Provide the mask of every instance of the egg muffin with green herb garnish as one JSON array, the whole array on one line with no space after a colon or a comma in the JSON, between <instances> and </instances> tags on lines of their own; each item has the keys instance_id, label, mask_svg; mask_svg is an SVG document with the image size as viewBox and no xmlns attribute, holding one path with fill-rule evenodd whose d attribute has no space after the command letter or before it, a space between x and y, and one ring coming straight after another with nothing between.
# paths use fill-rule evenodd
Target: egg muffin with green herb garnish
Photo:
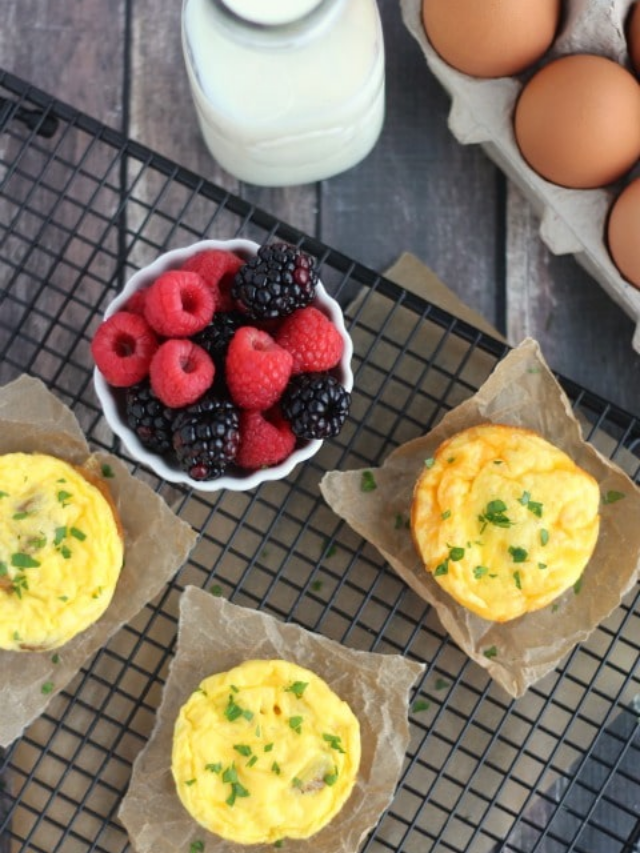
<instances>
[{"instance_id":1,"label":"egg muffin with green herb garnish","mask_svg":"<svg viewBox=\"0 0 640 853\"><path fill-rule=\"evenodd\" d=\"M123 536L117 512L106 486L98 475L50 455L37 453L10 453L0 456L0 649L19 651L43 651L59 647L92 624L104 613L112 598L123 563Z\"/></svg>"},{"instance_id":2,"label":"egg muffin with green herb garnish","mask_svg":"<svg viewBox=\"0 0 640 853\"><path fill-rule=\"evenodd\" d=\"M339 698L323 679L307 669L285 660L253 660L205 679L182 707L174 728L172 771L179 798L192 817L206 829L226 839L244 844L273 843L286 838L308 838L320 830L342 809L356 781L361 752L359 723L348 704Z\"/></svg>"},{"instance_id":3,"label":"egg muffin with green herb garnish","mask_svg":"<svg viewBox=\"0 0 640 853\"><path fill-rule=\"evenodd\" d=\"M600 494L596 480L559 449L531 430L499 424L484 424L463 430L444 442L426 463L415 485L411 511L411 528L414 542L428 572L458 603L487 620L503 622L544 607L577 583L594 550L598 538Z\"/></svg>"}]
</instances>

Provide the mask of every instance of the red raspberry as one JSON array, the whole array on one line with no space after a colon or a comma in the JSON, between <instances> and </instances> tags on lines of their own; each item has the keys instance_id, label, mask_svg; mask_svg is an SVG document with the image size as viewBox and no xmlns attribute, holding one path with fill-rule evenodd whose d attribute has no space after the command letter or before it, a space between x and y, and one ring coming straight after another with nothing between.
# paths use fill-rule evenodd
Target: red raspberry
<instances>
[{"instance_id":1,"label":"red raspberry","mask_svg":"<svg viewBox=\"0 0 640 853\"><path fill-rule=\"evenodd\" d=\"M249 411L241 411L240 416L240 444L235 461L242 468L254 470L279 464L293 452L296 442L296 438L289 423L284 419L278 409L272 409L267 412Z\"/></svg>"},{"instance_id":2,"label":"red raspberry","mask_svg":"<svg viewBox=\"0 0 640 853\"><path fill-rule=\"evenodd\" d=\"M147 375L152 358L158 347L158 339L144 317L125 311L119 311L101 323L92 339L91 350L95 363L109 384L119 387L128 387L141 381Z\"/></svg>"},{"instance_id":3,"label":"red raspberry","mask_svg":"<svg viewBox=\"0 0 640 853\"><path fill-rule=\"evenodd\" d=\"M233 253L225 250L205 250L194 255L182 266L183 270L198 273L205 281L216 297L216 308L220 311L228 311L237 310L237 306L231 295L231 288L235 274L245 262Z\"/></svg>"},{"instance_id":4,"label":"red raspberry","mask_svg":"<svg viewBox=\"0 0 640 853\"><path fill-rule=\"evenodd\" d=\"M275 342L267 333L250 326L244 326L237 330L229 345L225 364L228 389L234 402L241 408L263 411L272 407L280 398L290 378L293 360L292 356Z\"/></svg>"},{"instance_id":5,"label":"red raspberry","mask_svg":"<svg viewBox=\"0 0 640 853\"><path fill-rule=\"evenodd\" d=\"M152 390L162 403L171 408L179 408L196 402L212 385L215 372L213 361L205 350L187 339L175 338L165 341L160 345L151 361L149 372Z\"/></svg>"},{"instance_id":6,"label":"red raspberry","mask_svg":"<svg viewBox=\"0 0 640 853\"><path fill-rule=\"evenodd\" d=\"M155 331L167 337L186 337L196 333L206 327L210 322L216 307L214 294L207 286L202 278L196 273L173 270L160 275L148 289L145 302L145 317Z\"/></svg>"},{"instance_id":7,"label":"red raspberry","mask_svg":"<svg viewBox=\"0 0 640 853\"><path fill-rule=\"evenodd\" d=\"M144 316L147 289L145 288L135 291L122 308L122 310L132 313L142 315Z\"/></svg>"},{"instance_id":8,"label":"red raspberry","mask_svg":"<svg viewBox=\"0 0 640 853\"><path fill-rule=\"evenodd\" d=\"M336 366L342 356L344 348L344 341L338 330L322 312L313 306L309 306L297 310L284 321L275 335L275 341L293 356L293 374L312 372L325 372Z\"/></svg>"}]
</instances>

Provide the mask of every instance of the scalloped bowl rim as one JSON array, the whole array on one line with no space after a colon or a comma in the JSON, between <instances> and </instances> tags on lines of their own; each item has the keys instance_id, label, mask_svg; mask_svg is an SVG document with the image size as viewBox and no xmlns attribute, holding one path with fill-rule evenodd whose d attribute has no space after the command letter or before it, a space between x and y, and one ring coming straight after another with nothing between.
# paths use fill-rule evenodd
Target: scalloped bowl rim
<instances>
[{"instance_id":1,"label":"scalloped bowl rim","mask_svg":"<svg viewBox=\"0 0 640 853\"><path fill-rule=\"evenodd\" d=\"M176 467L169 465L161 456L146 449L135 434L121 418L113 391L98 368L94 367L94 386L106 420L113 432L120 438L130 455L156 473L160 478L172 483L187 485L202 492L213 492L225 489L233 491L247 491L265 482L283 479L300 463L309 459L317 453L324 440L314 439L297 449L279 465L236 476L224 475L213 480L196 481ZM178 267L195 254L204 250L221 249L249 257L254 256L261 245L241 237L229 240L201 240L187 247L171 250L161 255L148 265L140 269L131 276L120 293L110 302L104 314L104 320L121 308L136 291L149 284L165 271ZM342 384L350 393L353 388L353 373L351 367L353 344L345 325L343 312L337 301L326 292L323 283L319 281L316 290L316 296L313 303L329 317L340 333L344 343L344 351L336 371Z\"/></svg>"}]
</instances>

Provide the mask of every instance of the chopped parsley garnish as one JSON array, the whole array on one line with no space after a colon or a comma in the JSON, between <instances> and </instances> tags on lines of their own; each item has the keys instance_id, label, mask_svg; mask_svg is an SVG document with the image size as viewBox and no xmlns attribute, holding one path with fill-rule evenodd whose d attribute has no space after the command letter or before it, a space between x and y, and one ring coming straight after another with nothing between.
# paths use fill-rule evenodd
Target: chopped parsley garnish
<instances>
[{"instance_id":1,"label":"chopped parsley garnish","mask_svg":"<svg viewBox=\"0 0 640 853\"><path fill-rule=\"evenodd\" d=\"M367 470L362 472L360 489L364 492L369 492L373 491L377 488L377 484L375 478L371 470Z\"/></svg>"},{"instance_id":2,"label":"chopped parsley garnish","mask_svg":"<svg viewBox=\"0 0 640 853\"><path fill-rule=\"evenodd\" d=\"M19 642L20 642L21 638L19 633L16 629L16 631L14 631L13 636L14 641Z\"/></svg>"},{"instance_id":3,"label":"chopped parsley garnish","mask_svg":"<svg viewBox=\"0 0 640 853\"><path fill-rule=\"evenodd\" d=\"M8 573L8 567L6 563L2 561L0 561L0 577L6 576Z\"/></svg>"},{"instance_id":4,"label":"chopped parsley garnish","mask_svg":"<svg viewBox=\"0 0 640 853\"><path fill-rule=\"evenodd\" d=\"M196 783L197 779L193 778L189 780L186 780L184 784L189 787Z\"/></svg>"},{"instance_id":5,"label":"chopped parsley garnish","mask_svg":"<svg viewBox=\"0 0 640 853\"><path fill-rule=\"evenodd\" d=\"M102 476L106 478L112 478L115 476L112 468L108 463L103 463L101 467Z\"/></svg>"},{"instance_id":6,"label":"chopped parsley garnish","mask_svg":"<svg viewBox=\"0 0 640 853\"><path fill-rule=\"evenodd\" d=\"M190 853L203 853L205 848L203 842L199 840L191 843L190 848Z\"/></svg>"},{"instance_id":7,"label":"chopped parsley garnish","mask_svg":"<svg viewBox=\"0 0 640 853\"><path fill-rule=\"evenodd\" d=\"M428 468L429 469L433 467L435 463L435 458L431 457L426 459L424 463L427 469Z\"/></svg>"},{"instance_id":8,"label":"chopped parsley garnish","mask_svg":"<svg viewBox=\"0 0 640 853\"><path fill-rule=\"evenodd\" d=\"M0 499L1 499L5 497L9 497L9 493L8 493L4 491L0 491Z\"/></svg>"},{"instance_id":9,"label":"chopped parsley garnish","mask_svg":"<svg viewBox=\"0 0 640 853\"><path fill-rule=\"evenodd\" d=\"M11 554L11 565L16 568L26 569L31 568L36 568L40 566L40 562L31 557L30 555L22 552Z\"/></svg>"},{"instance_id":10,"label":"chopped parsley garnish","mask_svg":"<svg viewBox=\"0 0 640 853\"><path fill-rule=\"evenodd\" d=\"M55 653L54 653L51 658L51 660L53 664L57 664L60 662L60 658L59 654Z\"/></svg>"},{"instance_id":11,"label":"chopped parsley garnish","mask_svg":"<svg viewBox=\"0 0 640 853\"><path fill-rule=\"evenodd\" d=\"M531 500L531 496L529 492L524 491L522 495L518 500L519 503L524 506L535 515L538 517L542 517L543 504Z\"/></svg>"},{"instance_id":12,"label":"chopped parsley garnish","mask_svg":"<svg viewBox=\"0 0 640 853\"><path fill-rule=\"evenodd\" d=\"M485 649L483 653L486 658L491 659L497 656L498 652L496 647L495 645Z\"/></svg>"},{"instance_id":13,"label":"chopped parsley garnish","mask_svg":"<svg viewBox=\"0 0 640 853\"><path fill-rule=\"evenodd\" d=\"M251 720L254 715L250 710L244 709L238 704L235 701L231 694L224 712L224 715L228 721L232 722L242 717L247 720Z\"/></svg>"},{"instance_id":14,"label":"chopped parsley garnish","mask_svg":"<svg viewBox=\"0 0 640 853\"><path fill-rule=\"evenodd\" d=\"M345 751L341 744L341 740L340 736L338 736L326 733L323 733L322 737L329 745L333 749L345 755Z\"/></svg>"},{"instance_id":15,"label":"chopped parsley garnish","mask_svg":"<svg viewBox=\"0 0 640 853\"><path fill-rule=\"evenodd\" d=\"M270 752L273 750L274 745L273 743L269 743L264 746L264 751L265 753Z\"/></svg>"},{"instance_id":16,"label":"chopped parsley garnish","mask_svg":"<svg viewBox=\"0 0 640 853\"><path fill-rule=\"evenodd\" d=\"M64 490L60 490L57 494L57 500L61 503L63 507L67 506L69 501L72 497L72 494Z\"/></svg>"},{"instance_id":17,"label":"chopped parsley garnish","mask_svg":"<svg viewBox=\"0 0 640 853\"><path fill-rule=\"evenodd\" d=\"M479 579L487 575L489 571L488 567L483 566L478 564L473 570L474 578Z\"/></svg>"},{"instance_id":18,"label":"chopped parsley garnish","mask_svg":"<svg viewBox=\"0 0 640 853\"><path fill-rule=\"evenodd\" d=\"M58 596L59 600L65 603L69 601L69 597L65 595L61 595L63 596Z\"/></svg>"},{"instance_id":19,"label":"chopped parsley garnish","mask_svg":"<svg viewBox=\"0 0 640 853\"><path fill-rule=\"evenodd\" d=\"M547 568L547 564L540 562L538 562L538 569L543 570Z\"/></svg>"},{"instance_id":20,"label":"chopped parsley garnish","mask_svg":"<svg viewBox=\"0 0 640 853\"><path fill-rule=\"evenodd\" d=\"M524 548L516 546L509 546L508 550L514 562L519 563L525 562L528 558L528 552Z\"/></svg>"},{"instance_id":21,"label":"chopped parsley garnish","mask_svg":"<svg viewBox=\"0 0 640 853\"><path fill-rule=\"evenodd\" d=\"M574 584L573 588L574 592L576 595L580 593L582 586L582 584L583 580L581 576Z\"/></svg>"},{"instance_id":22,"label":"chopped parsley garnish","mask_svg":"<svg viewBox=\"0 0 640 853\"><path fill-rule=\"evenodd\" d=\"M324 783L329 787L334 786L338 779L338 771L336 767L334 767L334 772L331 774L326 774L323 778Z\"/></svg>"},{"instance_id":23,"label":"chopped parsley garnish","mask_svg":"<svg viewBox=\"0 0 640 853\"><path fill-rule=\"evenodd\" d=\"M515 571L513 574L514 581L517 589L521 590L522 589L522 585L520 573L519 571Z\"/></svg>"},{"instance_id":24,"label":"chopped parsley garnish","mask_svg":"<svg viewBox=\"0 0 640 853\"><path fill-rule=\"evenodd\" d=\"M252 754L252 750L249 745L241 744L233 745L233 749L237 751L241 755L247 757Z\"/></svg>"},{"instance_id":25,"label":"chopped parsley garnish","mask_svg":"<svg viewBox=\"0 0 640 853\"><path fill-rule=\"evenodd\" d=\"M443 512L442 511L441 518L442 520L446 520L451 517L451 510L447 510Z\"/></svg>"},{"instance_id":26,"label":"chopped parsley garnish","mask_svg":"<svg viewBox=\"0 0 640 853\"><path fill-rule=\"evenodd\" d=\"M274 847L277 848L282 848L284 844L284 843L283 839L279 839L274 842Z\"/></svg>"},{"instance_id":27,"label":"chopped parsley garnish","mask_svg":"<svg viewBox=\"0 0 640 853\"><path fill-rule=\"evenodd\" d=\"M28 581L27 577L23 574L18 574L13 577L12 583L12 590L18 597L20 600L22 597L23 591L28 591L29 587Z\"/></svg>"},{"instance_id":28,"label":"chopped parsley garnish","mask_svg":"<svg viewBox=\"0 0 640 853\"><path fill-rule=\"evenodd\" d=\"M53 690L54 689L54 685L52 681L48 681L44 683L43 683L41 688L41 692L45 695L46 695L50 694Z\"/></svg>"},{"instance_id":29,"label":"chopped parsley garnish","mask_svg":"<svg viewBox=\"0 0 640 853\"><path fill-rule=\"evenodd\" d=\"M625 498L626 495L624 493L614 490L608 490L602 499L604 504L611 504Z\"/></svg>"},{"instance_id":30,"label":"chopped parsley garnish","mask_svg":"<svg viewBox=\"0 0 640 853\"><path fill-rule=\"evenodd\" d=\"M301 732L301 728L303 721L303 717L298 715L289 718L288 724L290 728L300 735Z\"/></svg>"},{"instance_id":31,"label":"chopped parsley garnish","mask_svg":"<svg viewBox=\"0 0 640 853\"><path fill-rule=\"evenodd\" d=\"M67 529L66 525L61 527L57 527L55 531L54 540L54 545L58 547L67 535Z\"/></svg>"},{"instance_id":32,"label":"chopped parsley garnish","mask_svg":"<svg viewBox=\"0 0 640 853\"><path fill-rule=\"evenodd\" d=\"M271 766L271 770L274 774L279 775L281 771L279 766L277 762L274 761Z\"/></svg>"},{"instance_id":33,"label":"chopped parsley garnish","mask_svg":"<svg viewBox=\"0 0 640 853\"><path fill-rule=\"evenodd\" d=\"M421 712L429 709L430 705L429 701L423 700L416 700L413 704L411 710L415 713Z\"/></svg>"},{"instance_id":34,"label":"chopped parsley garnish","mask_svg":"<svg viewBox=\"0 0 640 853\"><path fill-rule=\"evenodd\" d=\"M29 517L30 513L27 511L20 511L22 512L17 512L13 515L12 519L16 521L23 520Z\"/></svg>"},{"instance_id":35,"label":"chopped parsley garnish","mask_svg":"<svg viewBox=\"0 0 640 853\"><path fill-rule=\"evenodd\" d=\"M311 583L311 586L312 590L317 592L321 590L323 585L323 582L319 580L316 580Z\"/></svg>"},{"instance_id":36,"label":"chopped parsley garnish","mask_svg":"<svg viewBox=\"0 0 640 853\"><path fill-rule=\"evenodd\" d=\"M499 459L495 460L493 462L494 465L500 465L504 464L504 461Z\"/></svg>"},{"instance_id":37,"label":"chopped parsley garnish","mask_svg":"<svg viewBox=\"0 0 640 853\"><path fill-rule=\"evenodd\" d=\"M205 770L218 774L222 771L222 762L217 762L215 763L209 763L205 765Z\"/></svg>"},{"instance_id":38,"label":"chopped parsley garnish","mask_svg":"<svg viewBox=\"0 0 640 853\"><path fill-rule=\"evenodd\" d=\"M331 543L327 540L325 543L323 550L323 558L329 558L333 556L337 553L337 548L335 543Z\"/></svg>"},{"instance_id":39,"label":"chopped parsley garnish","mask_svg":"<svg viewBox=\"0 0 640 853\"><path fill-rule=\"evenodd\" d=\"M308 684L307 682L297 681L285 688L285 692L291 692L299 699L301 698Z\"/></svg>"},{"instance_id":40,"label":"chopped parsley garnish","mask_svg":"<svg viewBox=\"0 0 640 853\"><path fill-rule=\"evenodd\" d=\"M457 457L454 456L447 458L447 460L446 460L448 464L451 464L455 462L456 458Z\"/></svg>"},{"instance_id":41,"label":"chopped parsley garnish","mask_svg":"<svg viewBox=\"0 0 640 853\"><path fill-rule=\"evenodd\" d=\"M442 678L438 678L436 681L435 685L435 689L436 691L440 691L448 688L449 686L449 682Z\"/></svg>"},{"instance_id":42,"label":"chopped parsley garnish","mask_svg":"<svg viewBox=\"0 0 640 853\"><path fill-rule=\"evenodd\" d=\"M546 546L549 540L549 534L548 530L544 528L540 530L540 542L542 546Z\"/></svg>"},{"instance_id":43,"label":"chopped parsley garnish","mask_svg":"<svg viewBox=\"0 0 640 853\"><path fill-rule=\"evenodd\" d=\"M225 801L231 808L235 803L236 799L239 797L249 797L249 791L238 781L237 772L234 764L232 764L224 770L222 777L223 783L231 785L231 792Z\"/></svg>"},{"instance_id":44,"label":"chopped parsley garnish","mask_svg":"<svg viewBox=\"0 0 640 853\"><path fill-rule=\"evenodd\" d=\"M404 528L406 529L409 527L410 523L409 519L402 514L398 512L395 516L395 520L394 525L395 529L400 529Z\"/></svg>"},{"instance_id":45,"label":"chopped parsley garnish","mask_svg":"<svg viewBox=\"0 0 640 853\"><path fill-rule=\"evenodd\" d=\"M253 755L247 763L247 765L246 765L248 768L253 767L258 760L258 756L257 755Z\"/></svg>"},{"instance_id":46,"label":"chopped parsley garnish","mask_svg":"<svg viewBox=\"0 0 640 853\"><path fill-rule=\"evenodd\" d=\"M444 575L448 574L448 564L449 560L447 559L436 567L433 573L435 577Z\"/></svg>"},{"instance_id":47,"label":"chopped parsley garnish","mask_svg":"<svg viewBox=\"0 0 640 853\"><path fill-rule=\"evenodd\" d=\"M223 590L221 586L216 584L213 584L209 589L209 591L213 596L218 597L222 596Z\"/></svg>"},{"instance_id":48,"label":"chopped parsley garnish","mask_svg":"<svg viewBox=\"0 0 640 853\"><path fill-rule=\"evenodd\" d=\"M483 514L479 515L478 519L482 525L481 532L483 532L487 524L491 524L499 527L506 528L511 526L512 522L505 513L507 509L506 503L499 499L495 499L488 503Z\"/></svg>"},{"instance_id":49,"label":"chopped parsley garnish","mask_svg":"<svg viewBox=\"0 0 640 853\"><path fill-rule=\"evenodd\" d=\"M291 782L292 787L301 790L303 786L303 784L302 780L298 777L293 777L292 781Z\"/></svg>"},{"instance_id":50,"label":"chopped parsley garnish","mask_svg":"<svg viewBox=\"0 0 640 853\"><path fill-rule=\"evenodd\" d=\"M463 559L465 554L465 549L461 547L451 547L450 549L449 556L450 560L455 562L459 561Z\"/></svg>"},{"instance_id":51,"label":"chopped parsley garnish","mask_svg":"<svg viewBox=\"0 0 640 853\"><path fill-rule=\"evenodd\" d=\"M84 541L86 538L86 534L79 529L75 527L70 527L70 534L79 541Z\"/></svg>"}]
</instances>

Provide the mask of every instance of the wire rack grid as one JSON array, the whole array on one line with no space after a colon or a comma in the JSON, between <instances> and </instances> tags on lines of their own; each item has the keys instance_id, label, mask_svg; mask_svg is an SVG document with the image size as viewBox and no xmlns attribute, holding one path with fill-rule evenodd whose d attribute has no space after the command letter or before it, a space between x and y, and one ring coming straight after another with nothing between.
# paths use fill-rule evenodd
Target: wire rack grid
<instances>
[{"instance_id":1,"label":"wire rack grid","mask_svg":"<svg viewBox=\"0 0 640 853\"><path fill-rule=\"evenodd\" d=\"M354 648L400 654L429 664L410 709L411 739L396 797L362 847L368 853L450 851L537 853L629 853L638 849L640 793L638 715L639 598L633 595L553 673L531 689L524 700L512 701L452 643L429 607L403 584L377 552L332 514L319 496L318 482L324 470L379 465L393 448L431 428L444 413L471 395L507 350L504 346L318 241L170 162L7 73L0 73L0 282L0 383L27 373L41 378L75 413L93 446L117 453L200 532L198 544L176 578L101 650L0 759L0 851L120 853L131 848L116 811L126 790L133 761L150 735L174 645L180 592L189 583L321 633ZM355 389L352 416L340 435L282 482L269 483L252 492L205 494L171 486L136 466L106 427L92 387L89 343L106 305L132 273L164 250L203 238L244 236L262 243L276 237L301 245L319 259L325 285L344 305L355 346ZM638 480L639 420L561 377L575 410L588 427L589 438Z\"/></svg>"}]
</instances>

